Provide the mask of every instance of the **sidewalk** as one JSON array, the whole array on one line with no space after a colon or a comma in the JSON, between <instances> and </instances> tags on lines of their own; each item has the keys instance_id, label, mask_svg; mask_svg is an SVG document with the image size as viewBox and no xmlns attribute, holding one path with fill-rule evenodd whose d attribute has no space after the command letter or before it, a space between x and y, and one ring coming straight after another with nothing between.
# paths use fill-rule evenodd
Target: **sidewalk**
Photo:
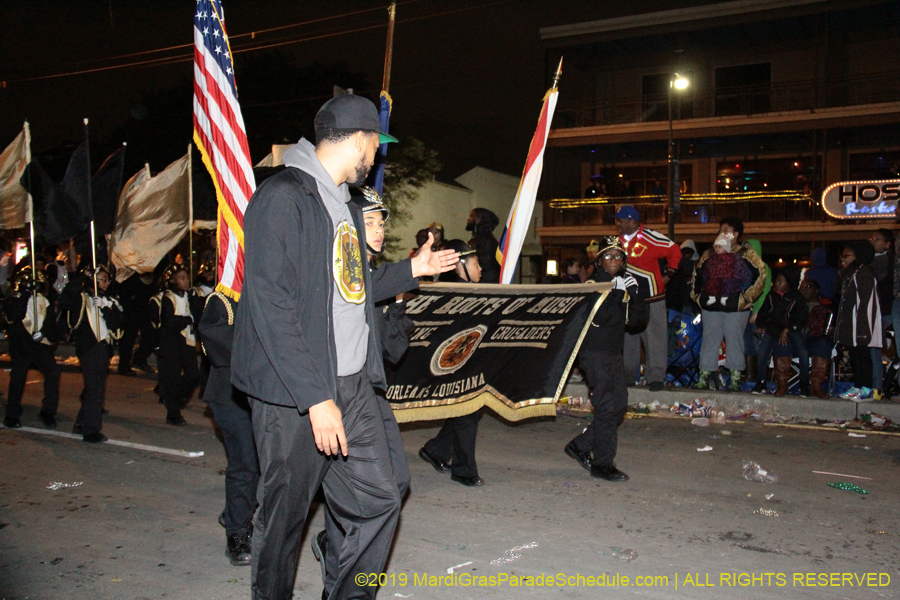
<instances>
[{"instance_id":1,"label":"sidewalk","mask_svg":"<svg viewBox=\"0 0 900 600\"><path fill-rule=\"evenodd\" d=\"M747 393L719 392L695 390L678 387L670 387L661 392L650 392L646 386L628 387L630 405L641 403L649 404L655 401L665 404L681 403L690 404L692 400L699 398L705 401L714 399L719 403L739 404L745 402L763 403L772 406L778 414L784 417L796 417L804 419L843 420L853 419L856 415L857 403L837 398L824 399L803 398L798 395L789 395L778 398L767 394L757 395ZM874 412L886 417L894 422L900 422L900 403L889 401L859 403L859 414ZM561 396L580 396L586 399L590 396L585 382L568 382Z\"/></svg>"}]
</instances>

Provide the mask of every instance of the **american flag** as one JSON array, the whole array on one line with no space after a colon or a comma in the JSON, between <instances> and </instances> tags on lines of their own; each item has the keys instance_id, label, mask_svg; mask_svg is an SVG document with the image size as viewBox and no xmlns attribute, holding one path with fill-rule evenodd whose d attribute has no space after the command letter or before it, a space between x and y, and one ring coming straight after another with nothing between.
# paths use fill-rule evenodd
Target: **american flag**
<instances>
[{"instance_id":1,"label":"american flag","mask_svg":"<svg viewBox=\"0 0 900 600\"><path fill-rule=\"evenodd\" d=\"M218 266L218 290L238 300L242 286L244 262L243 237L243 217L248 203L256 187L253 174L245 128L237 96L232 57L225 27L221 0L197 0L194 18L194 55L193 138L212 177L218 199Z\"/></svg>"}]
</instances>

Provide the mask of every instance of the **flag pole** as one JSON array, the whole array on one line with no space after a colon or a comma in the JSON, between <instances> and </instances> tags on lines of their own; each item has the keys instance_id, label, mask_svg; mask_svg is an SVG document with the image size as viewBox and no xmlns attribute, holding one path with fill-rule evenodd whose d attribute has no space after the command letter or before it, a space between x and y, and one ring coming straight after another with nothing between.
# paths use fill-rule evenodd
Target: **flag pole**
<instances>
[{"instance_id":1,"label":"flag pole","mask_svg":"<svg viewBox=\"0 0 900 600\"><path fill-rule=\"evenodd\" d=\"M193 264L193 202L192 179L192 146L190 142L188 145L188 164L187 168L188 174L188 193L189 215L188 223L189 227L188 231L189 243L189 282L193 288L193 275L194 271Z\"/></svg>"},{"instance_id":2,"label":"flag pole","mask_svg":"<svg viewBox=\"0 0 900 600\"><path fill-rule=\"evenodd\" d=\"M32 290L33 318L32 323L35 328L37 325L37 291L36 260L36 247L32 208L31 215L29 215L29 222L31 250L32 275L33 281ZM26 149L26 168L31 162L30 139L30 127L27 119L24 123ZM31 174L31 169L27 169L28 179L28 203L33 202L30 190L32 189Z\"/></svg>"},{"instance_id":3,"label":"flag pole","mask_svg":"<svg viewBox=\"0 0 900 600\"><path fill-rule=\"evenodd\" d=\"M123 165L122 173L120 177L119 184L120 193L121 195L122 180L124 177L124 158L125 150L127 147L127 141L122 143L123 151L122 163ZM109 240L107 240L108 245L107 256L107 269L111 271L112 265L111 254L109 244ZM113 219L113 233L115 230L115 226L117 222L118 214L118 200L117 198L116 206L116 210Z\"/></svg>"},{"instance_id":4,"label":"flag pole","mask_svg":"<svg viewBox=\"0 0 900 600\"><path fill-rule=\"evenodd\" d=\"M94 220L92 200L92 193L90 171L89 121L88 118L84 118L84 122L86 153L86 157L88 168L88 175L87 179L88 191L88 205L91 211L90 229L91 239L92 265L94 297L98 297L98 287L96 273L97 268ZM99 308L94 304L95 323L97 324L95 335L98 342L100 342L99 323Z\"/></svg>"},{"instance_id":5,"label":"flag pole","mask_svg":"<svg viewBox=\"0 0 900 600\"><path fill-rule=\"evenodd\" d=\"M382 90L388 93L390 82L394 31L396 8L396 1L392 1L388 8L389 16L389 20L387 34L386 48L384 69Z\"/></svg>"}]
</instances>

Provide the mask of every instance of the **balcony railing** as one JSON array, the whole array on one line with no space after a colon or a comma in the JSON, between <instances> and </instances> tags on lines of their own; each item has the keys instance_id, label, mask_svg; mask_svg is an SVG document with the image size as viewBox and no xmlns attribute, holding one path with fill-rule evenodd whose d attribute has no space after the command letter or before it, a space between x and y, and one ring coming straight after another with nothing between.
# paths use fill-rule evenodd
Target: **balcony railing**
<instances>
[{"instance_id":1,"label":"balcony railing","mask_svg":"<svg viewBox=\"0 0 900 600\"><path fill-rule=\"evenodd\" d=\"M854 77L823 83L812 80L765 85L743 86L714 90L707 93L689 92L679 97L673 106L673 116L676 120L734 115L745 115L851 106L900 101L900 70L863 77ZM553 124L555 128L572 128L668 120L667 95L604 100L594 103L562 103L557 107Z\"/></svg>"},{"instance_id":2,"label":"balcony railing","mask_svg":"<svg viewBox=\"0 0 900 600\"><path fill-rule=\"evenodd\" d=\"M770 192L719 193L709 194L682 194L681 211L675 221L679 223L715 223L727 216L740 218L746 222L820 221L826 217L818 202L808 193L791 191ZM582 199L555 199L545 203L543 226L614 225L614 215L622 205L633 205L639 210L642 223L656 224L667 223L667 202L665 196L631 196Z\"/></svg>"}]
</instances>

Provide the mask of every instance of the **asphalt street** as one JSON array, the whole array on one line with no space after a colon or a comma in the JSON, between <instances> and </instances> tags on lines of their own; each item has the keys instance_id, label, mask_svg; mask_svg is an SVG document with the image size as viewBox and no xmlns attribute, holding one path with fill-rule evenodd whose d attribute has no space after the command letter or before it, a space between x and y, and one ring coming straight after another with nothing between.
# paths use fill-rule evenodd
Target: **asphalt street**
<instances>
[{"instance_id":1,"label":"asphalt street","mask_svg":"<svg viewBox=\"0 0 900 600\"><path fill-rule=\"evenodd\" d=\"M401 426L413 478L379 598L634 598L900 598L900 524L898 510L900 438L869 434L864 438L849 437L846 432L810 431L737 422L701 428L680 419L654 418L628 419L621 425L618 465L632 477L623 485L596 480L562 452L565 443L585 427L584 419L563 417L510 424L486 414L478 435L478 464L486 486L466 489L422 462L415 454L441 423L420 423ZM14 599L249 599L251 569L231 566L224 555L225 536L216 519L224 505L224 452L204 403L193 399L185 413L187 427L168 427L153 391L154 379L110 376L104 432L114 440L205 454L193 458L19 430L0 430L0 598ZM295 586L295 598L320 598L320 569L309 548L309 538L322 526L322 508L316 505L304 537ZM69 433L77 408L80 374L63 373L59 432ZM32 371L26 391L24 425L39 430L40 375ZM753 460L780 479L772 485L745 480L741 471L744 459ZM853 482L869 494L828 487L838 481ZM0 389L6 390L8 374L0 373ZM814 474L825 471L871 479ZM53 482L77 486L48 490Z\"/></svg>"}]
</instances>

